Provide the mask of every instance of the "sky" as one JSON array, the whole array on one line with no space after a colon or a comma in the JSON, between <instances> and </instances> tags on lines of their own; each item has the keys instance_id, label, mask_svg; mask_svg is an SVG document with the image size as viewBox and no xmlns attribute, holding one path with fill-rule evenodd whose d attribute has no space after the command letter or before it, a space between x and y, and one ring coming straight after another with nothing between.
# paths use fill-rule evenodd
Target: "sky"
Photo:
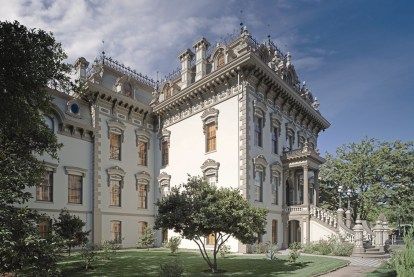
<instances>
[{"instance_id":1,"label":"sky","mask_svg":"<svg viewBox=\"0 0 414 277\"><path fill-rule=\"evenodd\" d=\"M414 140L414 1L352 0L307 0L241 1L232 0L178 1L173 0L111 1L86 0L54 1L0 0L0 20L17 21L31 28L40 28L52 32L68 54L68 62L73 62L81 55L91 62L104 50L107 55L156 80L157 72L160 77L179 67L178 55L201 37L205 37L213 44L239 29L241 21L255 38L262 42L269 35L284 52L289 51L300 79L306 82L308 87L321 103L320 111L331 124L330 128L320 134L318 146L322 153L328 152L333 153L337 147L345 143L356 142L368 136L382 140Z\"/></svg>"}]
</instances>

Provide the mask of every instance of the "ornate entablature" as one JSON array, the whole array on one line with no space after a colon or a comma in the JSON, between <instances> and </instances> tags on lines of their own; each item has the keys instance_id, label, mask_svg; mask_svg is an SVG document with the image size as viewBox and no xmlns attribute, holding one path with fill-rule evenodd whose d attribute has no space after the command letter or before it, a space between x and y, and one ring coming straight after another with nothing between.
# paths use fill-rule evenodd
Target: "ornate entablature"
<instances>
[{"instance_id":1,"label":"ornate entablature","mask_svg":"<svg viewBox=\"0 0 414 277\"><path fill-rule=\"evenodd\" d=\"M201 167L200 167L204 177L214 175L216 179L216 182L218 182L218 172L220 165L220 163L212 159L207 159L202 165Z\"/></svg>"},{"instance_id":2,"label":"ornate entablature","mask_svg":"<svg viewBox=\"0 0 414 277\"><path fill-rule=\"evenodd\" d=\"M110 181L112 180L116 181L120 181L121 188L123 188L125 172L123 169L118 166L114 166L112 167L111 167L106 170L108 175L108 186L110 186Z\"/></svg>"},{"instance_id":3,"label":"ornate entablature","mask_svg":"<svg viewBox=\"0 0 414 277\"><path fill-rule=\"evenodd\" d=\"M214 108L210 108L208 109L207 109L202 113L201 118L203 122L203 130L205 134L206 132L206 125L210 124L211 123L215 123L215 126L217 130L218 128L218 120L219 110L218 110Z\"/></svg>"},{"instance_id":4,"label":"ornate entablature","mask_svg":"<svg viewBox=\"0 0 414 277\"><path fill-rule=\"evenodd\" d=\"M108 129L108 138L110 138L110 133L113 133L121 135L121 140L123 143L124 139L124 132L126 127L125 124L118 120L112 119L111 119L107 121Z\"/></svg>"},{"instance_id":5,"label":"ornate entablature","mask_svg":"<svg viewBox=\"0 0 414 277\"><path fill-rule=\"evenodd\" d=\"M151 177L149 173L145 171L141 171L141 172L135 174L136 184L136 190L138 190L141 186L145 186L147 187L147 191L149 191L150 185Z\"/></svg>"},{"instance_id":6,"label":"ornate entablature","mask_svg":"<svg viewBox=\"0 0 414 277\"><path fill-rule=\"evenodd\" d=\"M253 157L254 175L255 176L257 171L262 171L263 173L263 181L265 180L266 176L266 169L268 165L268 163L266 159L263 155L259 155L254 158Z\"/></svg>"}]
</instances>

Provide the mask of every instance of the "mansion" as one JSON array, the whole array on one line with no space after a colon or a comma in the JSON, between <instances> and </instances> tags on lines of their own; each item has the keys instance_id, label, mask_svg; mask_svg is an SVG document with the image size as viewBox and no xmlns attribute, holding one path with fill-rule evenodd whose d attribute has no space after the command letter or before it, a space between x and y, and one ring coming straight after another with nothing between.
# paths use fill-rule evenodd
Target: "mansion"
<instances>
[{"instance_id":1,"label":"mansion","mask_svg":"<svg viewBox=\"0 0 414 277\"><path fill-rule=\"evenodd\" d=\"M51 89L54 113L45 116L45 120L63 145L59 152L59 161L47 156L40 157L47 169L43 183L31 189L34 197L28 205L55 218L63 207L86 222L86 230L91 230L91 241L98 244L108 240L116 240L125 247L134 247L145 228L153 226L156 213L156 201L168 193L172 187L186 182L188 174L204 176L207 182L223 187L237 188L251 204L268 210L266 232L259 240L277 243L280 249L295 241L305 243L339 233L352 234L350 229L337 219L337 215L318 207L318 169L324 161L317 150L319 133L331 126L319 111L319 103L306 86L300 82L289 53L282 53L270 39L261 43L256 41L244 26L240 33L212 46L204 37L178 56L181 68L157 82L102 54L91 66L85 58L78 58L75 64L76 76L85 82L86 88L82 93L67 94ZM253 246L244 245L231 238L227 243L233 252L250 252ZM157 246L176 234L171 230L157 230ZM197 248L191 241L183 240L181 248ZM49 226L46 221L39 226L44 233ZM206 237L206 245L214 244L213 237Z\"/></svg>"}]
</instances>

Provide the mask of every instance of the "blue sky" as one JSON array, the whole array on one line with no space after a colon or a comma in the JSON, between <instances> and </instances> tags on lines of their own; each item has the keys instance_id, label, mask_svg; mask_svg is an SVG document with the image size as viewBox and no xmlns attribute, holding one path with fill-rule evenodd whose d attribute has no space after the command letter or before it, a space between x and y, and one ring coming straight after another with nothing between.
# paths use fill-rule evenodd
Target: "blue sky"
<instances>
[{"instance_id":1,"label":"blue sky","mask_svg":"<svg viewBox=\"0 0 414 277\"><path fill-rule=\"evenodd\" d=\"M155 77L158 70L162 76L178 66L178 54L186 48L190 48L199 37L205 36L211 43L239 28L239 24L242 20L254 37L262 41L269 34L283 50L290 51L301 80L305 80L308 86L321 102L321 112L333 125L320 136L319 147L322 152L332 152L341 144L359 140L366 136L387 140L414 140L414 1L338 1L309 0L291 1L220 1L216 0L196 1L100 1L94 0L50 1L18 1L0 0L0 20L18 20L25 25L52 31L65 48L71 62L81 55L92 61L102 50L102 39L107 54L145 74Z\"/></svg>"}]
</instances>

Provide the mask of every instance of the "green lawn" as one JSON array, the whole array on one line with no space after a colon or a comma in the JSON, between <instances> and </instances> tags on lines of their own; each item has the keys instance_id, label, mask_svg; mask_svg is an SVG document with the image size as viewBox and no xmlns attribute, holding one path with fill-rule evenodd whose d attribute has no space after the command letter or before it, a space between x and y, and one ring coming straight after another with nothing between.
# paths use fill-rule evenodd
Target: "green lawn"
<instances>
[{"instance_id":1,"label":"green lawn","mask_svg":"<svg viewBox=\"0 0 414 277\"><path fill-rule=\"evenodd\" d=\"M388 267L387 263L385 263L382 265L374 271L367 274L366 276L369 277L395 277L397 276L396 272L392 269Z\"/></svg>"},{"instance_id":2,"label":"green lawn","mask_svg":"<svg viewBox=\"0 0 414 277\"><path fill-rule=\"evenodd\" d=\"M165 250L133 250L117 252L112 260L108 261L98 260L94 268L88 271L84 271L78 254L67 259L59 264L65 276L158 276L159 266L160 264L176 257L181 261L185 268L186 276L207 276L211 274L203 272L208 269L206 264L202 258L197 252L183 251L174 256ZM214 276L312 276L323 272L327 272L345 265L346 261L331 258L304 256L300 257L295 265L289 264L286 256L279 256L279 259L275 261L266 260L263 255L230 255L225 258L219 258L218 262L219 268L225 272Z\"/></svg>"}]
</instances>

